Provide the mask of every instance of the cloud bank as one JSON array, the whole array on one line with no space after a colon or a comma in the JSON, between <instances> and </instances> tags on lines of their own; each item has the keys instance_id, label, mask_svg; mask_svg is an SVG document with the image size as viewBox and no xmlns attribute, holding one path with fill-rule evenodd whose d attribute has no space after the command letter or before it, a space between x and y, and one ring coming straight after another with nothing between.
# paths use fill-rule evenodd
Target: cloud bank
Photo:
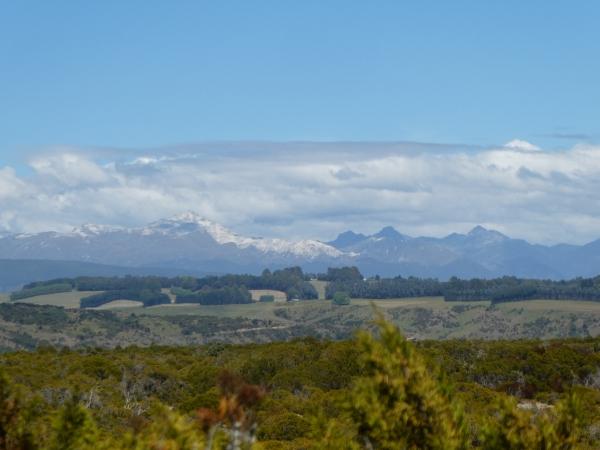
<instances>
[{"instance_id":1,"label":"cloud bank","mask_svg":"<svg viewBox=\"0 0 600 450\"><path fill-rule=\"evenodd\" d=\"M600 147L579 145L560 151L545 151L528 142L516 139L495 148L473 148L412 143L210 143L136 152L94 151L70 148L37 154L28 161L31 173L20 174L10 167L0 167L0 230L15 232L62 231L84 223L134 226L191 209L242 234L328 239L347 229L370 233L386 225L392 225L405 234L442 236L454 231L465 231L478 224L497 229L509 235L541 243L571 242L580 243L600 238Z\"/></svg>"}]
</instances>

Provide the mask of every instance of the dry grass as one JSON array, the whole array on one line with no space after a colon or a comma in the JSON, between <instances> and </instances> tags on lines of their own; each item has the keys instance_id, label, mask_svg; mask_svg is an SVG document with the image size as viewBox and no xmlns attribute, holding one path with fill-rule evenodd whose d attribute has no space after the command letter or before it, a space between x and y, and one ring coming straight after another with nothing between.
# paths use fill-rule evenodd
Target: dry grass
<instances>
[{"instance_id":1,"label":"dry grass","mask_svg":"<svg viewBox=\"0 0 600 450\"><path fill-rule=\"evenodd\" d=\"M168 288L164 288L160 290L162 291L161 292L165 294L170 298L171 304L174 304L176 301L176 296L173 294L172 294L170 289Z\"/></svg>"},{"instance_id":2,"label":"dry grass","mask_svg":"<svg viewBox=\"0 0 600 450\"><path fill-rule=\"evenodd\" d=\"M385 309L390 308L396 308L407 307L405 308L420 307L434 309L448 309L457 304L463 304L463 302L445 302L443 297L411 297L409 298L379 299L353 299L352 304L365 306L368 305L374 305L379 308ZM480 303L488 305L490 302L469 302L469 304L478 304Z\"/></svg>"},{"instance_id":3,"label":"dry grass","mask_svg":"<svg viewBox=\"0 0 600 450\"><path fill-rule=\"evenodd\" d=\"M112 309L129 308L142 307L143 303L138 301L126 300L115 300L94 308L89 308L87 309L104 310Z\"/></svg>"},{"instance_id":4,"label":"dry grass","mask_svg":"<svg viewBox=\"0 0 600 450\"><path fill-rule=\"evenodd\" d=\"M324 300L325 298L325 293L326 287L328 283L327 281L315 280L310 280L311 283L317 291L319 300Z\"/></svg>"},{"instance_id":5,"label":"dry grass","mask_svg":"<svg viewBox=\"0 0 600 450\"><path fill-rule=\"evenodd\" d=\"M530 311L534 312L545 311L572 312L581 312L600 313L600 302L588 301L566 300L530 300L526 301L510 302L500 304L497 307L503 310L522 309L525 311Z\"/></svg>"}]
</instances>

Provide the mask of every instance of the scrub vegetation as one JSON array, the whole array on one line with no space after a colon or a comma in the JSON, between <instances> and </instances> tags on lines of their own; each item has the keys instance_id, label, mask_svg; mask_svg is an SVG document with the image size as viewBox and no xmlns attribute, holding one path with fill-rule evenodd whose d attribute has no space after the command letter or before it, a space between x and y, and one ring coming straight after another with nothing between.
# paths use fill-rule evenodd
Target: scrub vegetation
<instances>
[{"instance_id":1,"label":"scrub vegetation","mask_svg":"<svg viewBox=\"0 0 600 450\"><path fill-rule=\"evenodd\" d=\"M466 341L409 343L393 325L379 318L374 333L363 331L356 338L341 342L321 341L310 338L269 344L231 345L217 343L201 346L67 350L47 347L31 352L12 352L1 357L0 398L0 448L92 449L144 449L250 448L257 449L372 449L469 449L554 449L597 448L600 443L600 340L510 341Z\"/></svg>"}]
</instances>

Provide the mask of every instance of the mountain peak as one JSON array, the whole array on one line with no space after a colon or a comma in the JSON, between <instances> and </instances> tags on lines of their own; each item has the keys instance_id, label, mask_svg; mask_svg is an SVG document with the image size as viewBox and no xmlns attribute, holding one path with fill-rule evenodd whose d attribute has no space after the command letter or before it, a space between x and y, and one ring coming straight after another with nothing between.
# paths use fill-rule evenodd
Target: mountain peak
<instances>
[{"instance_id":1,"label":"mountain peak","mask_svg":"<svg viewBox=\"0 0 600 450\"><path fill-rule=\"evenodd\" d=\"M215 222L204 217L196 212L190 210L170 217L158 220L149 224L147 228L154 229L178 229L181 231L194 231L199 228L204 229L217 228L224 228Z\"/></svg>"},{"instance_id":2,"label":"mountain peak","mask_svg":"<svg viewBox=\"0 0 600 450\"><path fill-rule=\"evenodd\" d=\"M336 239L327 243L327 244L339 249L346 247L351 246L360 242L368 238L365 235L360 233L356 233L350 230L344 232L339 234Z\"/></svg>"},{"instance_id":3,"label":"mountain peak","mask_svg":"<svg viewBox=\"0 0 600 450\"><path fill-rule=\"evenodd\" d=\"M200 231L206 232L216 241L220 244L229 243L235 243L240 237L225 227L204 217L197 213L192 211L186 212L153 222L141 231L143 234L164 233L181 236Z\"/></svg>"},{"instance_id":4,"label":"mountain peak","mask_svg":"<svg viewBox=\"0 0 600 450\"><path fill-rule=\"evenodd\" d=\"M194 211L188 210L188 211L178 214L162 220L163 221L182 223L195 223L205 225L213 222Z\"/></svg>"},{"instance_id":5,"label":"mountain peak","mask_svg":"<svg viewBox=\"0 0 600 450\"><path fill-rule=\"evenodd\" d=\"M483 234L490 232L486 228L480 225L477 225L468 232L468 235L471 236Z\"/></svg>"},{"instance_id":6,"label":"mountain peak","mask_svg":"<svg viewBox=\"0 0 600 450\"><path fill-rule=\"evenodd\" d=\"M508 237L498 231L494 230L487 229L480 225L478 225L471 229L466 236L474 238L483 239L490 242L493 241L500 241L509 239Z\"/></svg>"},{"instance_id":7,"label":"mountain peak","mask_svg":"<svg viewBox=\"0 0 600 450\"><path fill-rule=\"evenodd\" d=\"M400 239L405 239L408 237L400 233L394 228L391 226L386 226L373 236L377 238L384 238L397 239L402 238Z\"/></svg>"}]
</instances>

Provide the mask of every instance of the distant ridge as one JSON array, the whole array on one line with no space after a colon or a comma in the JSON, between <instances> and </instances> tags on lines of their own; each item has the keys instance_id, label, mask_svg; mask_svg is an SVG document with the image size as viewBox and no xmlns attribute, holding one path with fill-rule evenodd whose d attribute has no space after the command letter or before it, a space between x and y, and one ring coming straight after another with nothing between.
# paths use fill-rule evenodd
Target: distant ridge
<instances>
[{"instance_id":1,"label":"distant ridge","mask_svg":"<svg viewBox=\"0 0 600 450\"><path fill-rule=\"evenodd\" d=\"M477 226L466 234L454 233L441 238L407 236L389 225L371 236L347 230L328 243L308 239L297 241L275 238L246 237L191 211L156 221L144 227L128 228L86 224L65 233L49 232L0 236L0 258L7 260L62 261L66 264L85 263L112 266L115 273L130 273L134 270L175 273L258 273L265 268L279 268L297 265L310 272L323 271L332 266L355 265L366 275L435 277L443 280L453 276L489 278L508 275L529 278L569 279L579 276L594 276L600 273L600 240L582 246L568 245L542 246L511 238L497 231ZM26 273L47 273L40 269L27 269L28 262L22 262L19 270L8 268L10 275L3 285L15 285L32 279ZM93 274L92 266L85 268L86 273ZM97 267L97 271L109 271L106 267Z\"/></svg>"},{"instance_id":2,"label":"distant ridge","mask_svg":"<svg viewBox=\"0 0 600 450\"><path fill-rule=\"evenodd\" d=\"M181 271L164 268L137 268L113 266L76 261L34 260L0 259L0 293L14 290L29 282L57 278L64 278L80 276L110 276L143 275L174 276L181 275ZM201 273L189 273L197 276L204 275Z\"/></svg>"}]
</instances>

